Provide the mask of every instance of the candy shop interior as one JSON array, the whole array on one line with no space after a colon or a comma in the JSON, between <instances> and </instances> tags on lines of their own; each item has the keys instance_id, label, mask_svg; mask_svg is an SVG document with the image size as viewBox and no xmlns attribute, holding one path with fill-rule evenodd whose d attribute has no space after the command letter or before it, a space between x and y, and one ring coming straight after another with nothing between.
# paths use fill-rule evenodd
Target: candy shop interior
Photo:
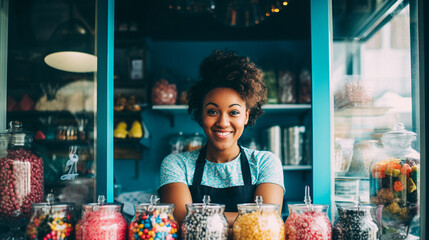
<instances>
[{"instance_id":1,"label":"candy shop interior","mask_svg":"<svg viewBox=\"0 0 429 240\"><path fill-rule=\"evenodd\" d=\"M292 0L288 1L232 0L120 0L0 0L0 239L233 239L317 239L425 239L423 208L426 204L425 177L425 133L425 93L423 60L428 53L417 54L424 45L422 23L423 4L419 1L341 0ZM250 149L270 151L280 159L284 177L283 206L264 203L261 198L237 205L238 215L233 225L228 227L225 207L204 196L203 203L188 204L184 222L177 221L173 215L174 205L159 202L160 168L162 160L171 153L182 153L202 148L207 140L202 127L188 115L187 92L199 79L200 62L217 49L228 49L248 57L262 69L267 90L267 103L262 106L264 113L251 128L246 128L239 141L240 145Z\"/></svg>"}]
</instances>

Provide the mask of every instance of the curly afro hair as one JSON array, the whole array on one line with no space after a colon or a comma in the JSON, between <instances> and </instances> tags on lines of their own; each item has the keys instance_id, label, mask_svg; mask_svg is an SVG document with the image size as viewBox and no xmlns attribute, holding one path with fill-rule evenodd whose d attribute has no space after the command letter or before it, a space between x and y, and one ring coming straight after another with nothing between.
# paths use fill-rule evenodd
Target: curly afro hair
<instances>
[{"instance_id":1,"label":"curly afro hair","mask_svg":"<svg viewBox=\"0 0 429 240\"><path fill-rule=\"evenodd\" d=\"M202 116L203 100L207 93L216 88L230 88L235 90L246 103L248 109L250 109L249 118L246 127L254 125L258 117L263 114L262 106L266 101L267 90L263 78L262 70L253 63L248 57L242 56L238 56L236 52L229 50L222 51L216 49L212 54L203 60L200 66L200 79L188 92L188 113L192 114L193 117L201 126L202 122Z\"/></svg>"}]
</instances>

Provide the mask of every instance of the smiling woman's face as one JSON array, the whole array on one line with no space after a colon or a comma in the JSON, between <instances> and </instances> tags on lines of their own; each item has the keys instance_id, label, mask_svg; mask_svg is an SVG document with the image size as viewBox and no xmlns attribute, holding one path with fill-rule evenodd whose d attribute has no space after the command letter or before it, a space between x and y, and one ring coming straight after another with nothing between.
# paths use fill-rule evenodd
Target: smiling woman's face
<instances>
[{"instance_id":1,"label":"smiling woman's face","mask_svg":"<svg viewBox=\"0 0 429 240\"><path fill-rule=\"evenodd\" d=\"M218 151L225 151L237 149L237 142L243 132L244 128L248 121L249 115L249 111L247 110L246 103L235 90L228 88L215 88L206 95L203 102L202 117L202 126L208 139L208 145Z\"/></svg>"}]
</instances>

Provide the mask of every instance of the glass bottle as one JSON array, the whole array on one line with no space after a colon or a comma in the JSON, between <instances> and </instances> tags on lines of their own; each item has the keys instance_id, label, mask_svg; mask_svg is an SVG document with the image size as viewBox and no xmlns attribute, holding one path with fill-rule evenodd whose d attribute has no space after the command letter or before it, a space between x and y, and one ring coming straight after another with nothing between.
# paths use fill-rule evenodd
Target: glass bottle
<instances>
[{"instance_id":1,"label":"glass bottle","mask_svg":"<svg viewBox=\"0 0 429 240\"><path fill-rule=\"evenodd\" d=\"M285 224L286 239L289 240L307 239L318 240L332 240L332 229L330 221L327 215L329 205L321 205L311 204L310 191L309 185L305 187L305 193L304 204L289 204L289 216L286 221Z\"/></svg>"},{"instance_id":2,"label":"glass bottle","mask_svg":"<svg viewBox=\"0 0 429 240\"><path fill-rule=\"evenodd\" d=\"M379 239L379 234L380 232L377 223L373 217L375 215L376 205L365 205L343 204L337 205L339 214L337 218L333 227L333 240L345 240L349 239L362 240L375 240Z\"/></svg>"},{"instance_id":3,"label":"glass bottle","mask_svg":"<svg viewBox=\"0 0 429 240\"><path fill-rule=\"evenodd\" d=\"M172 137L169 142L170 147L171 151L171 153L181 153L185 151L185 146L186 140L183 134L183 132L179 132L177 135Z\"/></svg>"},{"instance_id":4,"label":"glass bottle","mask_svg":"<svg viewBox=\"0 0 429 240\"><path fill-rule=\"evenodd\" d=\"M403 123L398 123L393 130L382 135L382 141L383 145L382 154L372 162L370 174L370 200L372 204L376 204L383 207L381 220L382 228L382 234L381 239L405 239L407 236L408 228L412 219L418 215L419 202L420 196L419 190L420 158L420 154L411 147L412 143L416 138L416 134L405 129Z\"/></svg>"},{"instance_id":5,"label":"glass bottle","mask_svg":"<svg viewBox=\"0 0 429 240\"><path fill-rule=\"evenodd\" d=\"M32 204L42 202L43 198L43 160L34 153L31 148L33 138L29 133L24 131L22 127L22 123L17 121L12 121L8 130L4 133L0 133L0 213L0 223L12 230L3 236L6 239L10 238L15 239L24 239L24 231L20 230L23 226L27 224L30 217Z\"/></svg>"},{"instance_id":6,"label":"glass bottle","mask_svg":"<svg viewBox=\"0 0 429 240\"><path fill-rule=\"evenodd\" d=\"M129 225L128 230L128 240L141 239L149 239L170 240L174 240L178 239L178 224L175 220L173 216L174 204L155 204L144 203L135 206L136 210L136 214L133 219Z\"/></svg>"},{"instance_id":7,"label":"glass bottle","mask_svg":"<svg viewBox=\"0 0 429 240\"><path fill-rule=\"evenodd\" d=\"M185 218L181 228L182 232L182 240L208 240L212 239L223 240L227 240L228 236L228 222L224 214L225 205L217 204L213 204L209 203L209 198L205 197L206 200L203 199L203 203L186 204L187 214Z\"/></svg>"},{"instance_id":8,"label":"glass bottle","mask_svg":"<svg viewBox=\"0 0 429 240\"><path fill-rule=\"evenodd\" d=\"M122 214L123 204L115 203L104 203L104 197L100 196L98 203L83 204L83 213L81 218L76 225L76 240L102 239L117 240L126 240L126 235L127 223Z\"/></svg>"},{"instance_id":9,"label":"glass bottle","mask_svg":"<svg viewBox=\"0 0 429 240\"><path fill-rule=\"evenodd\" d=\"M280 207L278 204L262 204L262 201L257 201L257 203L237 204L238 212L238 216L235 221L233 225L233 239L236 240L258 239L261 240L285 240L285 227L283 221L279 215Z\"/></svg>"},{"instance_id":10,"label":"glass bottle","mask_svg":"<svg viewBox=\"0 0 429 240\"><path fill-rule=\"evenodd\" d=\"M204 145L204 137L202 136L197 132L193 134L194 135L190 137L187 142L187 151L192 151L196 150L200 148Z\"/></svg>"},{"instance_id":11,"label":"glass bottle","mask_svg":"<svg viewBox=\"0 0 429 240\"><path fill-rule=\"evenodd\" d=\"M33 214L32 216L26 232L26 239L35 240L44 240L48 239L65 240L70 240L75 239L74 233L75 224L73 214L74 203L37 203L32 205L33 209Z\"/></svg>"}]
</instances>

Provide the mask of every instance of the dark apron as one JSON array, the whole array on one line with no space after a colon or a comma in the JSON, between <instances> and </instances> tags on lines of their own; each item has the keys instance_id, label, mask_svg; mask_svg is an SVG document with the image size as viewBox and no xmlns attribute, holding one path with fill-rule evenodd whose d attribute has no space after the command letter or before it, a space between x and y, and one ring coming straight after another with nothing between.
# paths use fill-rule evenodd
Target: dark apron
<instances>
[{"instance_id":1,"label":"dark apron","mask_svg":"<svg viewBox=\"0 0 429 240\"><path fill-rule=\"evenodd\" d=\"M224 188L215 188L201 185L202 178L206 161L206 150L207 146L204 146L201 150L197 161L192 185L189 187L192 197L194 203L201 203L204 195L209 195L211 203L225 204L225 212L237 212L237 204L244 203L251 203L254 201L254 197L256 185L252 185L251 180L251 175L249 163L245 153L242 147L240 147L240 159L242 174L244 185L242 186L236 186Z\"/></svg>"}]
</instances>

